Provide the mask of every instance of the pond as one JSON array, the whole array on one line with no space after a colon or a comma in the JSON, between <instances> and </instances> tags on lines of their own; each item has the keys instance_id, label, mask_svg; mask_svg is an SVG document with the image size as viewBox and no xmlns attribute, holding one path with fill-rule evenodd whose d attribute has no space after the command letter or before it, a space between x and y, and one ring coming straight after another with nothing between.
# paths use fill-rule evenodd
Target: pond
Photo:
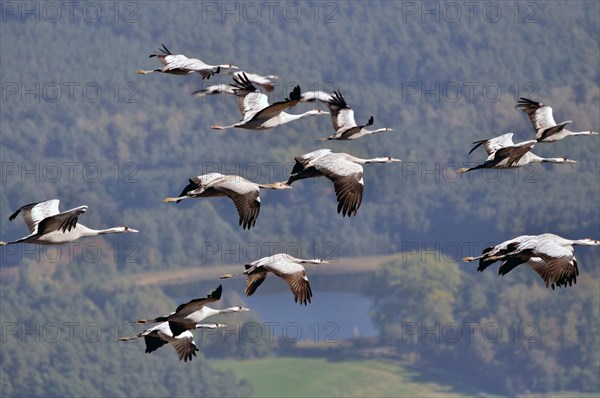
<instances>
[{"instance_id":1,"label":"pond","mask_svg":"<svg viewBox=\"0 0 600 398\"><path fill-rule=\"evenodd\" d=\"M359 337L370 337L377 336L377 330L370 316L371 299L357 293L320 290L316 293L313 289L312 303L301 306L294 302L291 292L257 292L254 296L244 298L245 306L251 309L252 313L251 318L258 322L276 338L283 338L289 341L296 341L307 340L317 342L328 342ZM173 297L177 303L182 303L190 299L190 297ZM220 318L219 322L227 323L227 318ZM222 308L218 303L210 307Z\"/></svg>"}]
</instances>

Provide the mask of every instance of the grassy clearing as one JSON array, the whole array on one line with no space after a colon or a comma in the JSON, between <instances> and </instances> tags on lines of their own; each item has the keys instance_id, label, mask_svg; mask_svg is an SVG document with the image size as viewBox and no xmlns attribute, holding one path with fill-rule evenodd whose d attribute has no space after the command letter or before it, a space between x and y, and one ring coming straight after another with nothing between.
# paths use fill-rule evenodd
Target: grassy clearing
<instances>
[{"instance_id":1,"label":"grassy clearing","mask_svg":"<svg viewBox=\"0 0 600 398\"><path fill-rule=\"evenodd\" d=\"M415 374L394 363L372 360L330 361L325 359L284 357L252 360L227 360L214 362L215 366L221 369L232 369L238 379L246 378L253 384L255 397L418 397L453 397L464 396L451 391L450 387L431 383L419 383L410 381Z\"/></svg>"}]
</instances>

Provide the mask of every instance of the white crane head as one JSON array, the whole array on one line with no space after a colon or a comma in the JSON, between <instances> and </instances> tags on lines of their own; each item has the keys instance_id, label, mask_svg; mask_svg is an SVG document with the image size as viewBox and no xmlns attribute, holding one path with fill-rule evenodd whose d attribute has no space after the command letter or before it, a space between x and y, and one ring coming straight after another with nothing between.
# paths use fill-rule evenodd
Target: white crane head
<instances>
[{"instance_id":1,"label":"white crane head","mask_svg":"<svg viewBox=\"0 0 600 398\"><path fill-rule=\"evenodd\" d=\"M577 161L569 159L563 156L560 162L561 163L568 163L572 164L577 163Z\"/></svg>"},{"instance_id":2,"label":"white crane head","mask_svg":"<svg viewBox=\"0 0 600 398\"><path fill-rule=\"evenodd\" d=\"M230 69L237 70L240 68L234 65L228 64L220 64L222 65L217 65L222 69Z\"/></svg>"},{"instance_id":3,"label":"white crane head","mask_svg":"<svg viewBox=\"0 0 600 398\"><path fill-rule=\"evenodd\" d=\"M226 326L225 324L215 323L208 324L202 323L197 323L195 327L198 329L212 329L225 328Z\"/></svg>"},{"instance_id":4,"label":"white crane head","mask_svg":"<svg viewBox=\"0 0 600 398\"><path fill-rule=\"evenodd\" d=\"M382 157L371 159L371 162L378 163L384 163L401 162L401 160L399 159L388 156L384 156Z\"/></svg>"},{"instance_id":5,"label":"white crane head","mask_svg":"<svg viewBox=\"0 0 600 398\"><path fill-rule=\"evenodd\" d=\"M139 231L135 229L125 226L120 226L113 228L114 232L131 233L139 233Z\"/></svg>"}]
</instances>

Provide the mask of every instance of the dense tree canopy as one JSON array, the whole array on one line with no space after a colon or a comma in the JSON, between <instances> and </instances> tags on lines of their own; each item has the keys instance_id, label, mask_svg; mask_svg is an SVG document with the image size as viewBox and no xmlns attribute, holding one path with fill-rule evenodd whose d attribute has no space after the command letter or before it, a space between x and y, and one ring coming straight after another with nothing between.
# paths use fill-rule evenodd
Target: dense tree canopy
<instances>
[{"instance_id":1,"label":"dense tree canopy","mask_svg":"<svg viewBox=\"0 0 600 398\"><path fill-rule=\"evenodd\" d=\"M553 337L521 350L510 344L469 344L466 353L492 372L507 372L511 380L498 382L509 391L571 388L578 379L583 389L597 391L598 351L586 347L597 345L598 287L589 281L598 281L598 252L591 249L579 255L583 273L576 288L554 293L505 279L496 293L484 289L494 273L474 276L455 265L455 260L516 235L552 232L572 238L598 237L600 228L599 137L577 137L533 148L539 156L566 156L579 162L575 165L538 165L517 170L475 172L457 177L455 169L484 159L482 152L467 156L471 142L514 130L516 140L530 139L534 133L525 115L513 107L521 94L552 105L556 121L573 120L573 130L600 130L599 4L595 2L522 2L474 4L474 9L462 2L278 2L271 11L264 3L180 1L97 2L90 5L55 2L2 2L0 25L0 155L1 159L0 238L6 241L26 235L22 220L6 221L20 205L59 197L62 209L89 205L80 222L96 229L125 224L140 230L140 234L105 237L65 246L62 252L32 246L2 247L1 320L30 326L52 322L99 322L103 327L169 308L174 304L160 291L128 285L120 278L150 271L254 260L288 244L308 256L319 250L340 257L438 250L445 261L419 261L410 255L382 272L375 316L383 336L392 337L399 322L505 322L502 326L533 321ZM140 345L118 345L103 332L101 342L36 343L3 333L0 367L1 395L194 395L201 390L207 396L248 394L245 385L237 389L230 374L213 371L200 356L193 366L180 366L174 354L158 357L169 365L159 369L159 359L144 355ZM279 83L269 99L282 100L297 83L303 90L339 88L362 124L373 114L376 127L392 127L394 132L350 142L316 142L333 132L329 116L311 117L268 132L210 130L210 124L238 122L240 115L232 96L196 98L189 94L202 86L231 80L223 72L205 82L196 76L136 75L135 70L159 67L157 59L147 57L163 43L171 50L215 64L231 63L251 72L279 75ZM389 155L403 160L400 164L366 166L364 200L356 217L344 218L337 214L333 187L326 179L297 182L291 190L264 192L260 217L252 231L239 229L235 207L226 199L204 199L164 205L160 199L178 194L192 176L209 172L236 173L261 183L287 179L294 157L321 147L365 157ZM266 355L263 346L227 348L248 355ZM143 382L149 379L161 380L160 386L177 386L178 390L155 389ZM133 367L140 371L132 378L98 378L94 375L130 374ZM289 112L301 113L319 104L300 104ZM516 369L525 369L538 380L535 386ZM524 363L511 369L513 357Z\"/></svg>"}]
</instances>

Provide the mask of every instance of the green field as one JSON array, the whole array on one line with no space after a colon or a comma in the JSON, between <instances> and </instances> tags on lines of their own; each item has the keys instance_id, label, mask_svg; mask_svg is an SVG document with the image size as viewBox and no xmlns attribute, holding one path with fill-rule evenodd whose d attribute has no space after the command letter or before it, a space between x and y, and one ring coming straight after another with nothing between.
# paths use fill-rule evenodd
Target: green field
<instances>
[{"instance_id":1,"label":"green field","mask_svg":"<svg viewBox=\"0 0 600 398\"><path fill-rule=\"evenodd\" d=\"M221 369L232 369L238 379L248 379L253 384L255 397L327 397L331 396L346 397L440 397L464 396L451 391L450 387L432 383L422 383L411 381L415 374L394 363L373 360L329 361L325 359L285 357L253 360L227 360L214 362L215 366Z\"/></svg>"}]
</instances>

